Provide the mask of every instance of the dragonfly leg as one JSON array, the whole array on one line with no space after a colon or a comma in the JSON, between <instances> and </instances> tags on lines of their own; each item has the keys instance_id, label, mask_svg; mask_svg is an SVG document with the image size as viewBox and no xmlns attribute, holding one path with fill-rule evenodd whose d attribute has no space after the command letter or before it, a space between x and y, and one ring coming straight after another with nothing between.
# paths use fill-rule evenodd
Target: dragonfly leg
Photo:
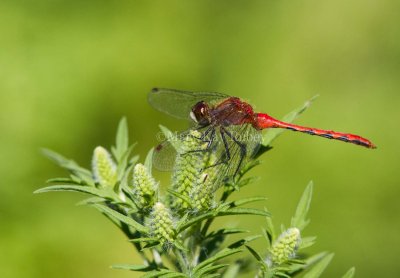
<instances>
[{"instance_id":1,"label":"dragonfly leg","mask_svg":"<svg viewBox=\"0 0 400 278\"><path fill-rule=\"evenodd\" d=\"M185 155L190 153L199 152L204 152L209 151L209 150L212 145L212 144L215 140L215 128L211 128L211 127L205 132L209 133L211 130L210 136L208 140L203 138L203 139L196 137L193 138L200 140L205 143L207 143L207 144L206 148L203 149L191 150L180 155Z\"/></svg>"},{"instance_id":2,"label":"dragonfly leg","mask_svg":"<svg viewBox=\"0 0 400 278\"><path fill-rule=\"evenodd\" d=\"M221 164L224 164L228 162L231 158L231 156L229 148L225 135L226 130L221 127L220 132L222 140L224 145L225 151L225 158L222 159L222 157L218 159L220 160L219 161L212 165L206 167L205 169L217 166Z\"/></svg>"},{"instance_id":3,"label":"dragonfly leg","mask_svg":"<svg viewBox=\"0 0 400 278\"><path fill-rule=\"evenodd\" d=\"M246 155L247 150L247 146L243 143L239 142L229 131L222 127L221 130L221 131L225 132L227 136L228 136L239 146L240 150L240 159L234 174L233 177L235 177L239 171L242 163ZM227 147L226 144L225 147Z\"/></svg>"}]
</instances>

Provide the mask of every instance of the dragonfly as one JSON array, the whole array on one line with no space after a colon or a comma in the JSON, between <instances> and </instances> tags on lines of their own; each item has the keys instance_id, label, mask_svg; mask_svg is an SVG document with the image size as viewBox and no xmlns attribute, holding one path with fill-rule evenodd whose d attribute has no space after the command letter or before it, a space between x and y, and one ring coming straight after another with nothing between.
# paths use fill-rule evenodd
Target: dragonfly
<instances>
[{"instance_id":1,"label":"dragonfly","mask_svg":"<svg viewBox=\"0 0 400 278\"><path fill-rule=\"evenodd\" d=\"M372 149L377 147L371 141L358 135L314 128L297 125L278 120L265 113L256 113L250 104L239 98L216 92L194 92L160 88L154 88L148 95L148 100L151 106L159 111L180 119L186 119L192 122L193 126L189 130L198 130L201 134L199 141L208 143L205 149L218 154L219 158L213 166L220 166L223 176L234 178L245 164L256 154L262 141L261 131L270 128L280 128L350 143ZM175 151L168 140L156 147L153 156L153 163L159 170L171 170L176 156ZM181 132L188 135L188 130Z\"/></svg>"}]
</instances>

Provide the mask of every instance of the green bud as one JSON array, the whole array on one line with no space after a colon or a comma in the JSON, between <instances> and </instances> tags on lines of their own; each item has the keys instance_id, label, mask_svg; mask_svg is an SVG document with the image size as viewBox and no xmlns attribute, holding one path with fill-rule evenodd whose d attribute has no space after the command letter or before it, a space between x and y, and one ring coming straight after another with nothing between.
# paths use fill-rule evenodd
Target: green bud
<instances>
[{"instance_id":1,"label":"green bud","mask_svg":"<svg viewBox=\"0 0 400 278\"><path fill-rule=\"evenodd\" d=\"M157 183L148 171L147 167L140 163L136 164L133 170L133 193L134 201L139 208L148 208L153 206L155 199L156 195Z\"/></svg>"},{"instance_id":2,"label":"green bud","mask_svg":"<svg viewBox=\"0 0 400 278\"><path fill-rule=\"evenodd\" d=\"M203 152L198 150L205 150L208 144L198 139L202 134L198 131L194 130L182 140L175 163L175 167L172 179L172 183L171 190L179 194L188 199L190 199L194 188L204 180L204 177L200 171L206 166L204 162L204 157L209 152ZM171 207L179 211L183 212L193 207L183 199L170 196L170 200L169 200Z\"/></svg>"},{"instance_id":3,"label":"green bud","mask_svg":"<svg viewBox=\"0 0 400 278\"><path fill-rule=\"evenodd\" d=\"M150 222L151 236L158 239L163 246L167 245L175 240L175 233L172 216L168 209L161 202L157 202L154 206L150 214Z\"/></svg>"},{"instance_id":4,"label":"green bud","mask_svg":"<svg viewBox=\"0 0 400 278\"><path fill-rule=\"evenodd\" d=\"M92 163L92 168L94 176L95 181L104 187L109 187L113 188L117 182L117 178L116 165L112 158L110 154L105 148L99 146L95 148Z\"/></svg>"},{"instance_id":5,"label":"green bud","mask_svg":"<svg viewBox=\"0 0 400 278\"><path fill-rule=\"evenodd\" d=\"M214 193L217 188L215 182L218 176L217 167L211 167L206 169L205 169L199 174L200 178L199 182L195 183L192 188L190 195L192 202L192 208L195 212L204 211L208 210L214 206ZM209 162L210 155L204 157L204 162L205 164Z\"/></svg>"},{"instance_id":6,"label":"green bud","mask_svg":"<svg viewBox=\"0 0 400 278\"><path fill-rule=\"evenodd\" d=\"M300 234L300 230L296 228L289 228L278 237L278 239L274 242L270 251L270 255L267 261L271 264L278 265L282 264L286 262L290 259L294 257L301 240Z\"/></svg>"}]
</instances>

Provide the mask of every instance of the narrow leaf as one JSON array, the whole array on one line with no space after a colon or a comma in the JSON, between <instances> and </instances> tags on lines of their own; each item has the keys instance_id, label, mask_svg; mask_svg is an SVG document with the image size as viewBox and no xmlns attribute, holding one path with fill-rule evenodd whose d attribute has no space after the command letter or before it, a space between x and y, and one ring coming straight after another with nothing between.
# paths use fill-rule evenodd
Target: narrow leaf
<instances>
[{"instance_id":1,"label":"narrow leaf","mask_svg":"<svg viewBox=\"0 0 400 278\"><path fill-rule=\"evenodd\" d=\"M236 249L248 243L261 237L261 235L253 235L255 236L250 236L243 239L241 239L233 243L228 246L229 249Z\"/></svg>"},{"instance_id":2,"label":"narrow leaf","mask_svg":"<svg viewBox=\"0 0 400 278\"><path fill-rule=\"evenodd\" d=\"M245 198L231 202L231 206L237 207L239 206L253 202L260 201L264 201L268 199L264 197L251 197L249 198Z\"/></svg>"},{"instance_id":3,"label":"narrow leaf","mask_svg":"<svg viewBox=\"0 0 400 278\"><path fill-rule=\"evenodd\" d=\"M147 278L164 277L164 278L167 276L163 276L169 274L174 274L179 276L172 276L175 277L187 277L187 276L181 273L178 273L171 270L164 269L162 270L152 271L140 277L143 278Z\"/></svg>"},{"instance_id":4,"label":"narrow leaf","mask_svg":"<svg viewBox=\"0 0 400 278\"><path fill-rule=\"evenodd\" d=\"M302 230L306 227L309 222L306 218L309 210L312 196L313 187L313 183L314 182L310 181L305 190L299 202L294 216L291 221L291 227L296 227L301 230Z\"/></svg>"},{"instance_id":5,"label":"narrow leaf","mask_svg":"<svg viewBox=\"0 0 400 278\"><path fill-rule=\"evenodd\" d=\"M38 193L52 192L61 191L71 191L85 193L93 195L98 197L107 198L111 199L112 197L109 192L105 190L101 190L96 188L87 186L72 185L66 184L68 185L55 185L42 188L35 191L34 192L35 194Z\"/></svg>"},{"instance_id":6,"label":"narrow leaf","mask_svg":"<svg viewBox=\"0 0 400 278\"><path fill-rule=\"evenodd\" d=\"M101 198L97 197L92 197L85 199L81 201L76 204L77 206L86 205L90 205L98 203L102 203L106 200L105 199L100 197Z\"/></svg>"},{"instance_id":7,"label":"narrow leaf","mask_svg":"<svg viewBox=\"0 0 400 278\"><path fill-rule=\"evenodd\" d=\"M342 277L343 278L353 278L355 273L355 268L353 267L349 269Z\"/></svg>"},{"instance_id":8,"label":"narrow leaf","mask_svg":"<svg viewBox=\"0 0 400 278\"><path fill-rule=\"evenodd\" d=\"M209 233L205 238L206 239L211 238L217 236L233 234L240 233L246 233L250 232L248 230L233 228L223 228Z\"/></svg>"},{"instance_id":9,"label":"narrow leaf","mask_svg":"<svg viewBox=\"0 0 400 278\"><path fill-rule=\"evenodd\" d=\"M76 180L69 178L51 178L53 179L49 179L45 182L48 183L58 183L67 184L82 185L82 183Z\"/></svg>"},{"instance_id":10,"label":"narrow leaf","mask_svg":"<svg viewBox=\"0 0 400 278\"><path fill-rule=\"evenodd\" d=\"M316 237L314 236L312 237L305 237L301 238L301 243L299 247L299 249L304 249L313 245L314 243L315 245Z\"/></svg>"},{"instance_id":11,"label":"narrow leaf","mask_svg":"<svg viewBox=\"0 0 400 278\"><path fill-rule=\"evenodd\" d=\"M149 231L150 230L146 227L140 224L131 218L124 215L110 208L103 205L98 204L94 204L93 207L94 207L103 213L104 213L134 228L138 231L144 233L148 233Z\"/></svg>"},{"instance_id":12,"label":"narrow leaf","mask_svg":"<svg viewBox=\"0 0 400 278\"><path fill-rule=\"evenodd\" d=\"M241 264L237 262L235 262L231 264L230 265L227 269L223 274L222 278L234 278L238 277L238 274L241 268Z\"/></svg>"},{"instance_id":13,"label":"narrow leaf","mask_svg":"<svg viewBox=\"0 0 400 278\"><path fill-rule=\"evenodd\" d=\"M127 241L132 242L155 242L160 240L157 238L136 238L134 239L130 239Z\"/></svg>"},{"instance_id":14,"label":"narrow leaf","mask_svg":"<svg viewBox=\"0 0 400 278\"><path fill-rule=\"evenodd\" d=\"M264 232L264 236L265 235L268 242L269 242L270 246L272 246L272 242L275 240L276 236L275 228L270 217L266 217L266 228ZM264 210L268 212L268 210L266 209Z\"/></svg>"},{"instance_id":15,"label":"narrow leaf","mask_svg":"<svg viewBox=\"0 0 400 278\"><path fill-rule=\"evenodd\" d=\"M129 142L128 131L127 121L125 117L123 117L120 121L118 126L116 138L116 145L114 149L113 147L113 153L116 158L118 162L120 162L124 153L127 151Z\"/></svg>"},{"instance_id":16,"label":"narrow leaf","mask_svg":"<svg viewBox=\"0 0 400 278\"><path fill-rule=\"evenodd\" d=\"M245 246L257 261L263 264L265 264L264 259L257 251L250 247L250 246L247 245Z\"/></svg>"},{"instance_id":17,"label":"narrow leaf","mask_svg":"<svg viewBox=\"0 0 400 278\"><path fill-rule=\"evenodd\" d=\"M203 275L210 274L208 273L213 272L225 267L229 266L229 264L217 264L219 265L214 265L206 267L203 268L196 273L193 277L194 278L201 278L205 276Z\"/></svg>"},{"instance_id":18,"label":"narrow leaf","mask_svg":"<svg viewBox=\"0 0 400 278\"><path fill-rule=\"evenodd\" d=\"M217 253L213 256L202 262L196 266L193 270L193 272L194 274L199 271L206 266L207 266L221 259L234 254L241 252L241 250L237 249L232 249L234 250L229 249L225 249Z\"/></svg>"},{"instance_id":19,"label":"narrow leaf","mask_svg":"<svg viewBox=\"0 0 400 278\"><path fill-rule=\"evenodd\" d=\"M43 148L42 153L48 158L54 162L61 167L66 169L73 173L80 178L86 181L92 181L91 184L93 183L92 176L91 172L85 168L81 167L74 161L66 158L60 154L51 150Z\"/></svg>"},{"instance_id":20,"label":"narrow leaf","mask_svg":"<svg viewBox=\"0 0 400 278\"><path fill-rule=\"evenodd\" d=\"M217 214L218 216L233 215L240 215L244 214L255 215L266 216L270 216L270 213L263 210L256 209L252 208L231 208L226 211L223 211Z\"/></svg>"},{"instance_id":21,"label":"narrow leaf","mask_svg":"<svg viewBox=\"0 0 400 278\"><path fill-rule=\"evenodd\" d=\"M320 277L320 276L331 261L334 255L333 253L329 254L328 254L318 262L309 269L304 276L304 278L316 278Z\"/></svg>"},{"instance_id":22,"label":"narrow leaf","mask_svg":"<svg viewBox=\"0 0 400 278\"><path fill-rule=\"evenodd\" d=\"M152 265L138 265L120 264L110 266L114 269L120 269L134 271L143 271L145 272L150 271L156 269L156 266Z\"/></svg>"},{"instance_id":23,"label":"narrow leaf","mask_svg":"<svg viewBox=\"0 0 400 278\"><path fill-rule=\"evenodd\" d=\"M152 173L152 163L154 148L152 148L148 153L146 157L145 162L144 164L147 169L148 169L149 173Z\"/></svg>"}]
</instances>

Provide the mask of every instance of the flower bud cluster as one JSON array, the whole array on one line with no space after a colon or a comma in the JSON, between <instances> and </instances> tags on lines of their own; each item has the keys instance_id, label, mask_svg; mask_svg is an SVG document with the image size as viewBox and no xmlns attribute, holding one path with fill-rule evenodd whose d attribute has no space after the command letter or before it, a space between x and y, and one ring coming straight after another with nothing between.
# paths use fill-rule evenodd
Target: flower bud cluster
<instances>
[{"instance_id":1,"label":"flower bud cluster","mask_svg":"<svg viewBox=\"0 0 400 278\"><path fill-rule=\"evenodd\" d=\"M116 165L112 158L110 154L105 148L99 146L95 148L93 157L92 162L93 175L95 180L100 186L105 187L114 188L117 181L117 176Z\"/></svg>"},{"instance_id":2,"label":"flower bud cluster","mask_svg":"<svg viewBox=\"0 0 400 278\"><path fill-rule=\"evenodd\" d=\"M207 168L210 164L212 154L207 149L208 142L204 142L200 140L201 134L199 131L194 130L190 132L188 136L183 139L178 151L178 155L176 159L171 189L182 196L184 198L180 198L173 196L170 197L170 207L182 214L188 211L197 211L209 209L212 205L214 199L213 195L214 191L213 186L213 182L215 169Z\"/></svg>"},{"instance_id":3,"label":"flower bud cluster","mask_svg":"<svg viewBox=\"0 0 400 278\"><path fill-rule=\"evenodd\" d=\"M275 265L279 265L285 263L290 259L295 257L296 251L300 244L301 240L300 234L300 230L296 228L289 228L281 234L275 242L274 242L270 251L270 255L267 261L271 264Z\"/></svg>"},{"instance_id":4,"label":"flower bud cluster","mask_svg":"<svg viewBox=\"0 0 400 278\"><path fill-rule=\"evenodd\" d=\"M171 243L175 240L175 235L174 224L172 216L167 207L161 202L157 202L154 206L150 214L149 220L149 224L151 232L151 236L158 239L162 245L166 246L164 245Z\"/></svg>"},{"instance_id":5,"label":"flower bud cluster","mask_svg":"<svg viewBox=\"0 0 400 278\"><path fill-rule=\"evenodd\" d=\"M135 165L133 170L132 189L132 194L134 198L135 203L138 208L143 209L151 208L153 206L156 199L156 191L158 186L156 182L148 170L147 167L140 163Z\"/></svg>"}]
</instances>

